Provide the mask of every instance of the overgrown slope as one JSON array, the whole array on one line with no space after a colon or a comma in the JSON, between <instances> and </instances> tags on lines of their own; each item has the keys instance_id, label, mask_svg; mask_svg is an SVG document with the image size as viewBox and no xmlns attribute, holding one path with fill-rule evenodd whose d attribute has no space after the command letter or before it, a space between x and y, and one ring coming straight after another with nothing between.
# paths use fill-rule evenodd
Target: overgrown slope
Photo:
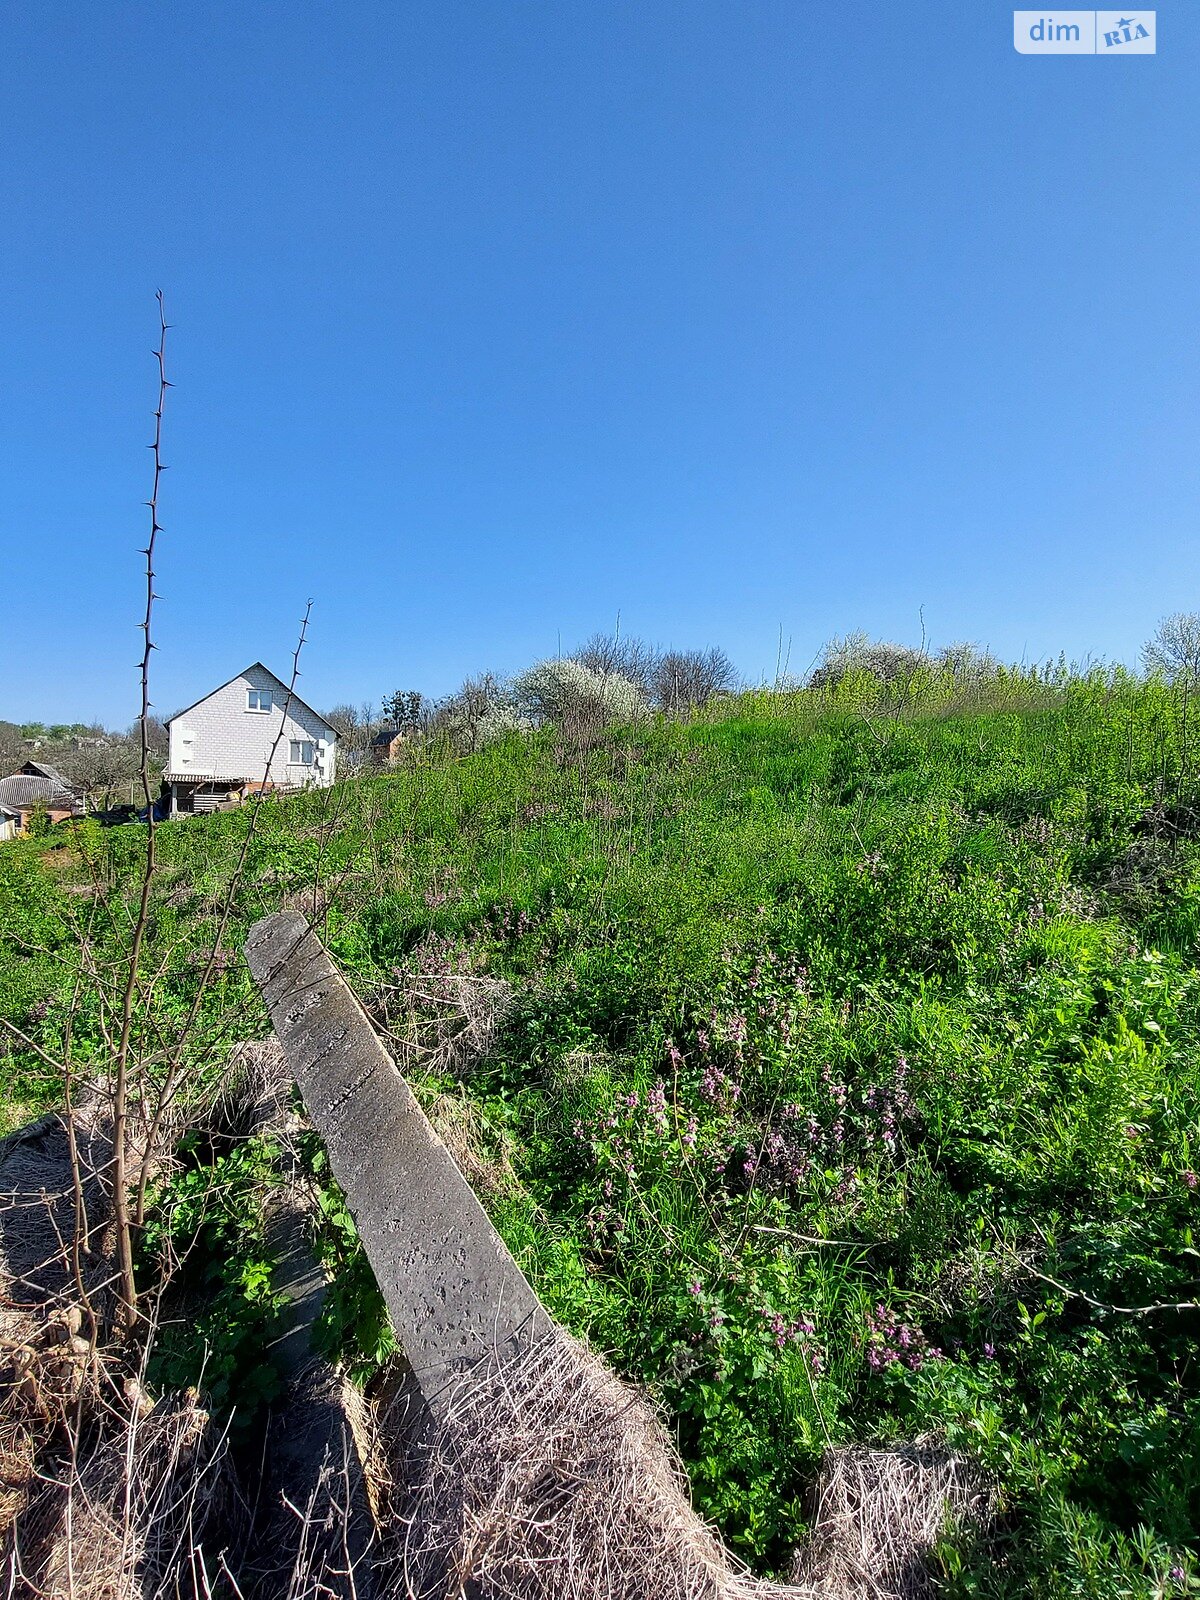
<instances>
[{"instance_id":1,"label":"overgrown slope","mask_svg":"<svg viewBox=\"0 0 1200 1600\"><path fill-rule=\"evenodd\" d=\"M1200 1119L1196 972L1200 934L1200 823L1186 699L1161 687L1096 678L1044 687L1009 682L972 707L898 705L865 715L850 696L746 696L708 719L611 732L585 749L543 734L257 810L243 878L229 886L251 812L165 825L139 1025L148 1062L189 1005L228 898L225 945L188 1046L190 1087L235 1040L266 1025L238 952L248 922L285 900L318 908L329 945L384 1027L433 1048L475 977L507 978L517 997L482 1061L434 1053L418 1087L463 1106L479 1161L499 1175L484 1198L552 1310L660 1396L676 1426L698 1504L760 1570L781 1569L806 1520L805 1493L825 1443L940 1432L998 1474L1005 1500L987 1551L946 1551L947 1575L960 1594L1149 1595L1187 1582L1200 1519L1199 1421L1195 1299ZM143 834L126 829L0 852L0 1012L47 1052L102 1064L104 965L124 947ZM56 1092L36 1051L13 1041L0 1070L23 1106ZM370 1310L358 1291L341 1298L345 1334Z\"/></svg>"}]
</instances>

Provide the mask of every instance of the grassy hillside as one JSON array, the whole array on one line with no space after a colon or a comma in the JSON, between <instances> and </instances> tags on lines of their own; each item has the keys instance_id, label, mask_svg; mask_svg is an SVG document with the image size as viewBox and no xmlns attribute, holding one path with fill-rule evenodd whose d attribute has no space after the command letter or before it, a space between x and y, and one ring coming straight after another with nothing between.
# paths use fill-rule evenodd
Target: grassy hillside
<instances>
[{"instance_id":1,"label":"grassy hillside","mask_svg":"<svg viewBox=\"0 0 1200 1600\"><path fill-rule=\"evenodd\" d=\"M779 1569L804 1526L806 1491L825 1443L937 1433L985 1463L1004 1491L988 1551L946 1550L953 1594L1152 1595L1188 1587L1200 1519L1200 1377L1195 1358L1198 1283L1200 824L1193 711L1165 687L1096 679L1000 683L975 705L939 705L922 693L864 714L862 693L744 696L704 719L610 732L584 749L544 732L319 795L262 804L247 847L248 812L164 826L136 1034L151 1073L190 1003L228 899L225 945L186 1046L188 1092L265 1019L238 954L249 921L284 902L319 905L328 944L383 1026L434 1047L476 977L507 978L516 998L484 1058L457 1066L436 1051L414 1075L425 1101L458 1108L496 1220L553 1311L661 1397L690 1470L696 1502L760 1571ZM0 850L0 1012L30 1040L0 1055L12 1120L60 1092L42 1054L103 1064L111 962L125 947L144 831L125 829ZM341 1247L340 1335L372 1351L381 1343L360 1270ZM270 1314L238 1280L222 1286L225 1324Z\"/></svg>"}]
</instances>

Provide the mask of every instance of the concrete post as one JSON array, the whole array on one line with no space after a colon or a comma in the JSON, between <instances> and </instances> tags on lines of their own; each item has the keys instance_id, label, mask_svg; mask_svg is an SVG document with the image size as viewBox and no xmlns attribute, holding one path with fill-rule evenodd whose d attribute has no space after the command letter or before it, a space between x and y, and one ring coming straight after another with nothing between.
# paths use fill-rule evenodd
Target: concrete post
<instances>
[{"instance_id":1,"label":"concrete post","mask_svg":"<svg viewBox=\"0 0 1200 1600\"><path fill-rule=\"evenodd\" d=\"M424 1400L436 1415L454 1377L488 1356L507 1361L554 1330L552 1322L421 1109L326 950L300 914L281 911L252 927L245 947L250 969L266 1000L275 1031L314 1125L324 1138L332 1172L344 1190L402 1346Z\"/></svg>"}]
</instances>

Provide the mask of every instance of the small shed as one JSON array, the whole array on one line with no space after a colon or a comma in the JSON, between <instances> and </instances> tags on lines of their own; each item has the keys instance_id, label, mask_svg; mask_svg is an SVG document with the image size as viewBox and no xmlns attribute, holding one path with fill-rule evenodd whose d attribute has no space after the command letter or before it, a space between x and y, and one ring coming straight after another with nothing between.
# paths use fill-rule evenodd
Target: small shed
<instances>
[{"instance_id":1,"label":"small shed","mask_svg":"<svg viewBox=\"0 0 1200 1600\"><path fill-rule=\"evenodd\" d=\"M52 824L80 814L83 810L82 801L57 769L28 761L19 772L0 780L0 840L12 839L28 833L31 817L43 812Z\"/></svg>"},{"instance_id":2,"label":"small shed","mask_svg":"<svg viewBox=\"0 0 1200 1600\"><path fill-rule=\"evenodd\" d=\"M372 762L383 764L396 760L408 738L406 730L392 727L379 730L372 738L370 749Z\"/></svg>"}]
</instances>

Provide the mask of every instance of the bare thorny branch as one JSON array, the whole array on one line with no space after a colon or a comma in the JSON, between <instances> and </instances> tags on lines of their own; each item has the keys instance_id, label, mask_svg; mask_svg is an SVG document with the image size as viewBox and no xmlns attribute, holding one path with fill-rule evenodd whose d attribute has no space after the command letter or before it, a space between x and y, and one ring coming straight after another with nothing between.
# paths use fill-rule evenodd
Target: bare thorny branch
<instances>
[{"instance_id":1,"label":"bare thorny branch","mask_svg":"<svg viewBox=\"0 0 1200 1600\"><path fill-rule=\"evenodd\" d=\"M152 444L153 465L149 540L142 552L145 560L145 597L139 709L140 779L146 806L147 833L136 912L132 923L128 956L120 987L118 1036L115 1040L113 1082L113 1148L111 1178L114 1227L120 1290L120 1321L128 1329L137 1319L137 1293L133 1269L133 1234L145 1225L147 1189L162 1126L175 1097L186 1048L222 954L223 943L258 821L258 806L253 809L224 895L216 929L186 1015L168 1054L166 1070L145 1134L132 1208L130 1193L129 1112L133 1073L134 1019L140 1001L145 1001L141 958L149 922L157 868L155 802L150 779L150 669L155 592L155 553L162 526L159 520L159 494L164 464L162 458L162 423L167 389L171 386L166 374L166 321L162 291L156 295L161 333L155 354L159 383ZM262 782L266 788L282 740L299 673L311 610L311 600L306 607L292 661L292 669L280 724L267 759Z\"/></svg>"},{"instance_id":2,"label":"bare thorny branch","mask_svg":"<svg viewBox=\"0 0 1200 1600\"><path fill-rule=\"evenodd\" d=\"M148 1134L138 1185L135 1218L138 1229L144 1225L147 1190L152 1155L163 1120L173 1101L184 1057L186 1042L196 1022L206 992L220 959L223 941L260 815L260 802L255 804L243 834L240 850L228 883L216 929L206 961L178 1036L177 1047L169 1065ZM306 606L292 660L292 668L279 728L268 754L264 775L264 787L269 779L279 747L284 735L300 669L300 659L306 639L312 604L311 599Z\"/></svg>"},{"instance_id":3,"label":"bare thorny branch","mask_svg":"<svg viewBox=\"0 0 1200 1600\"><path fill-rule=\"evenodd\" d=\"M137 1294L134 1276L131 1222L128 1201L127 1130L130 1048L134 1009L138 990L139 960L149 918L151 892L155 871L155 820L149 780L149 719L150 656L154 646L152 638L156 545L161 526L158 520L158 499L163 466L161 454L162 423L167 387L165 360L167 325L162 290L156 293L161 332L155 356L158 365L159 387L152 449L154 465L151 497L147 503L150 513L150 533L145 551L145 605L143 621L143 651L140 666L141 701L139 719L141 781L147 807L147 829L144 865L121 1008L121 1025L114 1070L113 1113L112 1197L120 1288L121 1321L128 1329L137 1317Z\"/></svg>"},{"instance_id":4,"label":"bare thorny branch","mask_svg":"<svg viewBox=\"0 0 1200 1600\"><path fill-rule=\"evenodd\" d=\"M69 914L70 952L47 946L45 954L70 980L64 1035L50 1048L15 1024L0 1018L0 1040L7 1035L61 1079L65 1098L60 1130L48 1125L44 1137L66 1142L66 1164L27 1201L14 1194L3 1210L28 1210L44 1259L19 1268L1 1259L3 1287L20 1319L0 1340L0 1356L30 1331L28 1396L10 1393L16 1427L37 1409L38 1455L21 1515L36 1533L46 1500L63 1488L67 1592L76 1593L74 1523L90 1506L91 1446L111 1448L112 1502L100 1508L121 1530L121 1568L134 1562L141 1536L130 1531L162 1520L160 1498L177 1494L165 1477L147 1490L155 1504L135 1503L142 1467L133 1443L148 1401L142 1379L164 1315L164 1292L187 1254L168 1236L152 1289L138 1285L133 1271L137 1239L177 1129L176 1105L198 1051L218 1060L250 1020L244 1004L232 1003L197 1037L205 999L222 970L263 806L254 803L240 833L235 861L214 895L214 925L194 957L155 934L155 916L171 867L158 834L149 718L160 501L169 326L160 292L152 485L144 559L139 727L141 789L146 805L145 830L126 895L109 853L93 853L85 833L77 845L90 887L79 918ZM300 626L281 716L266 762L262 788L269 789L295 696L312 603ZM182 1017L155 1003L165 982L185 971L190 991ZM73 1390L45 1389L42 1369L70 1358ZM337 820L337 802L322 842L322 864ZM200 1209L219 1203L222 1185L214 1182ZM42 1393L54 1400L54 1441ZM104 951L105 931L117 934L118 950ZM187 1530L178 1534L194 1556L201 1555ZM321 898L313 881L313 916L319 921ZM73 1035L82 1016L88 1021L79 1046ZM28 1578L14 1567L8 1589ZM106 1341L115 1332L124 1349ZM94 1054L94 1069L79 1063ZM164 1453L163 1472L174 1469Z\"/></svg>"}]
</instances>

